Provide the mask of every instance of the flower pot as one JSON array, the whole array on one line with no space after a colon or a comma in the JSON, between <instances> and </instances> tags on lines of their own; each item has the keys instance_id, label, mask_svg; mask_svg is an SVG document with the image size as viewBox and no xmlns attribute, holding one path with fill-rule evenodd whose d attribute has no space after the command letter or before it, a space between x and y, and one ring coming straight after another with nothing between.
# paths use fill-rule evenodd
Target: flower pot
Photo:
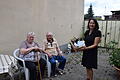
<instances>
[{"instance_id":1,"label":"flower pot","mask_svg":"<svg viewBox=\"0 0 120 80\"><path fill-rule=\"evenodd\" d=\"M115 68L116 70L120 71L120 68L119 68L115 66Z\"/></svg>"},{"instance_id":2,"label":"flower pot","mask_svg":"<svg viewBox=\"0 0 120 80\"><path fill-rule=\"evenodd\" d=\"M115 66L114 67L117 71L120 76L120 68L119 68Z\"/></svg>"}]
</instances>

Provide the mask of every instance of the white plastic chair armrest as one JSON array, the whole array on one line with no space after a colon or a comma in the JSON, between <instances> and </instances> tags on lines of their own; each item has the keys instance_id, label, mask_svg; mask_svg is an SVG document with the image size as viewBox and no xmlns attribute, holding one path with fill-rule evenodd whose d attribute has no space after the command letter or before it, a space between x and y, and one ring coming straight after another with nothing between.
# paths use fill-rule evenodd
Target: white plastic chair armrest
<instances>
[{"instance_id":1,"label":"white plastic chair armrest","mask_svg":"<svg viewBox=\"0 0 120 80\"><path fill-rule=\"evenodd\" d=\"M44 53L41 55L44 55L46 60L48 73L48 77L50 77L51 73L51 63L49 61L48 55Z\"/></svg>"},{"instance_id":2,"label":"white plastic chair armrest","mask_svg":"<svg viewBox=\"0 0 120 80\"><path fill-rule=\"evenodd\" d=\"M17 52L18 53L20 49L16 49L13 53L13 57L14 56L16 60L18 60L22 61L24 70L25 72L25 79L28 80L29 80L29 71L26 67L25 65L25 61L17 56Z\"/></svg>"},{"instance_id":3,"label":"white plastic chair armrest","mask_svg":"<svg viewBox=\"0 0 120 80\"><path fill-rule=\"evenodd\" d=\"M13 54L13 55L15 58L16 59L22 61L24 69L26 68L25 63L25 61L17 56L16 54L18 53L20 49L16 49Z\"/></svg>"}]
</instances>

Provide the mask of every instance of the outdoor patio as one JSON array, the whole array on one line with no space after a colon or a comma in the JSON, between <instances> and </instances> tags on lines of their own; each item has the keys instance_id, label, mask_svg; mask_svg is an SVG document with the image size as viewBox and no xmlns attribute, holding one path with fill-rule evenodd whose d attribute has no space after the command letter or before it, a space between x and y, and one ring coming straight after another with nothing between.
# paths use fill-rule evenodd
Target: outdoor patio
<instances>
[{"instance_id":1,"label":"outdoor patio","mask_svg":"<svg viewBox=\"0 0 120 80\"><path fill-rule=\"evenodd\" d=\"M86 78L85 68L81 65L81 59L82 53L80 52L76 53L69 54L71 53L68 54L66 52L65 55L67 58L67 63L65 69L65 73L63 75L59 75L56 77L45 78L42 80L85 80ZM107 54L106 49L102 48L99 48L98 63L98 69L96 70L94 70L94 80L120 80L120 75L116 74L118 73L110 64L109 66L108 59L108 52ZM15 80L22 80L23 78L23 74L21 74L22 75L18 77L18 73L19 75L20 73L18 71L14 77L15 77ZM4 78L1 78L0 76L0 80L10 80L9 76L5 75ZM6 78L8 79L5 79Z\"/></svg>"}]
</instances>

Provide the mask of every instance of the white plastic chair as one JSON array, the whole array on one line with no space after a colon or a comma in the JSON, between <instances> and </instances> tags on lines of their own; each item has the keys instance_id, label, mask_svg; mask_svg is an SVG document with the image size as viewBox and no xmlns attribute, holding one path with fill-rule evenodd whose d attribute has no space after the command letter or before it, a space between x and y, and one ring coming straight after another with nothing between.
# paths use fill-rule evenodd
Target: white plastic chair
<instances>
[{"instance_id":1,"label":"white plastic chair","mask_svg":"<svg viewBox=\"0 0 120 80\"><path fill-rule=\"evenodd\" d=\"M16 49L15 51L14 49L13 56L16 57L14 58L23 62L23 66L25 73L25 79L28 80L29 80L29 71L26 67L25 65L25 61L17 56L19 56L19 53L20 49ZM51 65L48 58L47 54L41 54L45 56L46 57L41 56L46 60L47 64L47 71L48 75L46 76L50 77L51 71Z\"/></svg>"},{"instance_id":2,"label":"white plastic chair","mask_svg":"<svg viewBox=\"0 0 120 80\"><path fill-rule=\"evenodd\" d=\"M49 78L51 74L51 63L49 61L48 55L46 54L41 54L42 58L46 60L47 66L47 72L49 74L47 74Z\"/></svg>"},{"instance_id":3,"label":"white plastic chair","mask_svg":"<svg viewBox=\"0 0 120 80\"><path fill-rule=\"evenodd\" d=\"M29 80L29 71L26 67L25 65L25 61L17 56L19 56L19 49L17 49L13 52L13 57L14 55L15 59L22 61L24 70L25 72L25 79L28 80Z\"/></svg>"}]
</instances>

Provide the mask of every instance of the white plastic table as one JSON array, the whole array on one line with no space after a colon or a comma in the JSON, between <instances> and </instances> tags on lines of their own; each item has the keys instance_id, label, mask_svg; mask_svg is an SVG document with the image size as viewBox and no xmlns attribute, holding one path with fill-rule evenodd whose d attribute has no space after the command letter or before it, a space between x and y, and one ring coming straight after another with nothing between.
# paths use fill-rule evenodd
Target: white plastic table
<instances>
[{"instance_id":1,"label":"white plastic table","mask_svg":"<svg viewBox=\"0 0 120 80\"><path fill-rule=\"evenodd\" d=\"M0 54L0 74L7 73L11 76L12 76L15 69L17 69L17 62L13 56Z\"/></svg>"}]
</instances>

